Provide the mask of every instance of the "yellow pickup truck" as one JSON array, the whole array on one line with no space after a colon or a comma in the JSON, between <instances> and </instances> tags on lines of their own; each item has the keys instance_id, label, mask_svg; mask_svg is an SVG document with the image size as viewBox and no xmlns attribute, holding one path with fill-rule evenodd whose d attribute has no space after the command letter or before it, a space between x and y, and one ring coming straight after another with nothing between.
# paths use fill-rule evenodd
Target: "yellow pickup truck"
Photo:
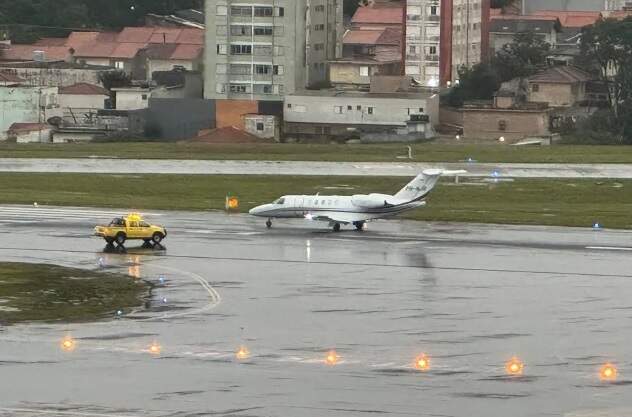
<instances>
[{"instance_id":1,"label":"yellow pickup truck","mask_svg":"<svg viewBox=\"0 0 632 417\"><path fill-rule=\"evenodd\" d=\"M95 226L95 236L102 237L110 245L115 243L121 247L128 240L143 240L148 244L160 244L167 235L167 230L161 226L151 225L145 221L139 213L131 213L125 217L115 218L108 226Z\"/></svg>"}]
</instances>

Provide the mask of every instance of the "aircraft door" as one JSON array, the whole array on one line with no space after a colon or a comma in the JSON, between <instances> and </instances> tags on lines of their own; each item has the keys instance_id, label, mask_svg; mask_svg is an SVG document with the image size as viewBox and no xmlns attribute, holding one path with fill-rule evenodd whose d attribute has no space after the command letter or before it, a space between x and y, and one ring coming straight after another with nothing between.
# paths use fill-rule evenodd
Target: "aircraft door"
<instances>
[{"instance_id":1,"label":"aircraft door","mask_svg":"<svg viewBox=\"0 0 632 417\"><path fill-rule=\"evenodd\" d=\"M297 217L303 217L306 215L305 206L305 201L304 197L297 197L295 203L296 207L300 209L295 213L297 213Z\"/></svg>"}]
</instances>

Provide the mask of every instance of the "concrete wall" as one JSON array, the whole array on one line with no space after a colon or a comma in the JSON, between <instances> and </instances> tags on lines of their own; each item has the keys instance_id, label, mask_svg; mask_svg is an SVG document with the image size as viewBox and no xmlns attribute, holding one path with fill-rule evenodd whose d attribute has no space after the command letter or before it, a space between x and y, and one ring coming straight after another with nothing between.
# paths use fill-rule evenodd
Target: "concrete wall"
<instances>
[{"instance_id":1,"label":"concrete wall","mask_svg":"<svg viewBox=\"0 0 632 417\"><path fill-rule=\"evenodd\" d=\"M463 111L463 126L465 139L487 139L498 140L501 136L510 141L514 141L525 137L536 136L546 136L550 135L549 126L549 115L547 111L500 110L492 109L467 109ZM505 130L500 128L502 120L505 122Z\"/></svg>"},{"instance_id":2,"label":"concrete wall","mask_svg":"<svg viewBox=\"0 0 632 417\"><path fill-rule=\"evenodd\" d=\"M546 102L553 107L564 107L571 106L585 97L585 83L578 83L573 85L567 84L537 83L534 82L529 84L529 101L536 102ZM534 85L538 85L538 91L534 91Z\"/></svg>"},{"instance_id":3,"label":"concrete wall","mask_svg":"<svg viewBox=\"0 0 632 417\"><path fill-rule=\"evenodd\" d=\"M63 94L59 94L59 106L63 109L68 108L91 109L104 109L105 100L109 98L109 96L103 95L85 95Z\"/></svg>"},{"instance_id":4,"label":"concrete wall","mask_svg":"<svg viewBox=\"0 0 632 417\"><path fill-rule=\"evenodd\" d=\"M372 66L338 62L338 63L330 63L330 79L333 84L361 84L370 85L370 75L375 71ZM360 72L361 67L368 67L369 71L367 76L362 76Z\"/></svg>"},{"instance_id":5,"label":"concrete wall","mask_svg":"<svg viewBox=\"0 0 632 417\"><path fill-rule=\"evenodd\" d=\"M63 87L73 85L79 83L87 83L95 85L101 85L99 81L98 74L104 70L84 69L58 69L36 68L22 68L2 66L0 70L5 71L9 71L16 74L21 78L26 80L26 84L34 86L40 86Z\"/></svg>"},{"instance_id":6,"label":"concrete wall","mask_svg":"<svg viewBox=\"0 0 632 417\"><path fill-rule=\"evenodd\" d=\"M9 139L15 139L16 143L22 144L25 143L46 143L51 142L52 134L52 129L45 129L41 131L34 131L19 133L14 135Z\"/></svg>"},{"instance_id":7,"label":"concrete wall","mask_svg":"<svg viewBox=\"0 0 632 417\"><path fill-rule=\"evenodd\" d=\"M217 128L220 128L234 126L245 130L244 116L248 114L255 114L259 112L259 106L257 101L245 100L216 100L216 120Z\"/></svg>"},{"instance_id":8,"label":"concrete wall","mask_svg":"<svg viewBox=\"0 0 632 417\"><path fill-rule=\"evenodd\" d=\"M177 140L188 139L197 136L199 130L215 128L215 104L212 100L196 99L157 99L151 98L149 102L149 107L147 113L147 124L146 131L152 135L166 140Z\"/></svg>"},{"instance_id":9,"label":"concrete wall","mask_svg":"<svg viewBox=\"0 0 632 417\"><path fill-rule=\"evenodd\" d=\"M116 110L134 110L146 108L148 107L148 104L151 93L149 90L145 90L141 91L116 91Z\"/></svg>"},{"instance_id":10,"label":"concrete wall","mask_svg":"<svg viewBox=\"0 0 632 417\"><path fill-rule=\"evenodd\" d=\"M421 97L399 98L388 98L375 95L364 95L324 96L294 95L286 97L286 104L284 110L284 118L286 122L297 123L320 123L362 125L394 125L405 126L411 114L420 114L420 109L430 117L431 124L436 126L439 122L438 95L426 98Z\"/></svg>"},{"instance_id":11,"label":"concrete wall","mask_svg":"<svg viewBox=\"0 0 632 417\"><path fill-rule=\"evenodd\" d=\"M247 115L244 117L245 131L261 138L268 139L276 138L278 131L278 120L276 116L264 115Z\"/></svg>"},{"instance_id":12,"label":"concrete wall","mask_svg":"<svg viewBox=\"0 0 632 417\"><path fill-rule=\"evenodd\" d=\"M44 122L49 118L55 116L61 116L61 112L58 106L58 89L53 87L0 87L0 140L5 140L7 137L7 131L13 123L29 123Z\"/></svg>"}]
</instances>

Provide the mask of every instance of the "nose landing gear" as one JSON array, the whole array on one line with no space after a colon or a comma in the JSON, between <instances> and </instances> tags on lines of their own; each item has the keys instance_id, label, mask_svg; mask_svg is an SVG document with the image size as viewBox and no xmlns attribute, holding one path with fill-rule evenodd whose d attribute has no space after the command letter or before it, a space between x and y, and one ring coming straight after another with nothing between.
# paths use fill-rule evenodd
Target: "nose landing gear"
<instances>
[{"instance_id":1,"label":"nose landing gear","mask_svg":"<svg viewBox=\"0 0 632 417\"><path fill-rule=\"evenodd\" d=\"M268 219L266 222L266 226L269 230L272 226L272 222L271 219Z\"/></svg>"},{"instance_id":2,"label":"nose landing gear","mask_svg":"<svg viewBox=\"0 0 632 417\"><path fill-rule=\"evenodd\" d=\"M354 222L353 225L355 226L356 230L360 231L364 230L366 222L362 221L358 221L360 222Z\"/></svg>"}]
</instances>

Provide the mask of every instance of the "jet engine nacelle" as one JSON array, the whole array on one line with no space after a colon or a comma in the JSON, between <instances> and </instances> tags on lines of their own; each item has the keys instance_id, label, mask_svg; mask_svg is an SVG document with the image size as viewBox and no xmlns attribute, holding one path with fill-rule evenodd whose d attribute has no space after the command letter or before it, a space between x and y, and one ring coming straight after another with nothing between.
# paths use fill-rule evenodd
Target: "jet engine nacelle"
<instances>
[{"instance_id":1,"label":"jet engine nacelle","mask_svg":"<svg viewBox=\"0 0 632 417\"><path fill-rule=\"evenodd\" d=\"M383 194L370 194L368 195L356 195L352 196L351 201L354 206L364 208L379 208L391 206L398 204L392 196Z\"/></svg>"}]
</instances>

